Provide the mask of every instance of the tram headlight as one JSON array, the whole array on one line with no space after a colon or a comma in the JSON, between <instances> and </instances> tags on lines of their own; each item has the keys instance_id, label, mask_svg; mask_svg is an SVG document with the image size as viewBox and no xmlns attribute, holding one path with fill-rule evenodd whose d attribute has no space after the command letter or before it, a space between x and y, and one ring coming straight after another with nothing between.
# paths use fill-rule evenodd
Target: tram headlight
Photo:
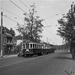
<instances>
[{"instance_id":1,"label":"tram headlight","mask_svg":"<svg viewBox=\"0 0 75 75\"><path fill-rule=\"evenodd\" d=\"M29 52L29 49L26 49L26 52Z\"/></svg>"}]
</instances>

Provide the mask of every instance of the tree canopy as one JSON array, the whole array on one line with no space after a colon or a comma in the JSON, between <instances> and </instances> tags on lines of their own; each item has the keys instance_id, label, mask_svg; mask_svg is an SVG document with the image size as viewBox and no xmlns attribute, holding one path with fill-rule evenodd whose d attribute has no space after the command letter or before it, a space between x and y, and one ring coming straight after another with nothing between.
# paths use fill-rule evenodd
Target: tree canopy
<instances>
[{"instance_id":1,"label":"tree canopy","mask_svg":"<svg viewBox=\"0 0 75 75\"><path fill-rule=\"evenodd\" d=\"M60 26L58 29L58 35L59 35L64 39L65 39L66 42L70 42L72 38L75 38L75 22L74 11L73 13L71 8L66 15L62 15L62 18L58 20L58 22Z\"/></svg>"},{"instance_id":2,"label":"tree canopy","mask_svg":"<svg viewBox=\"0 0 75 75\"><path fill-rule=\"evenodd\" d=\"M65 41L65 43L69 43L70 49L71 54L73 49L72 50L73 45L72 47L74 40L75 42L75 4L73 4L72 3L71 8L66 15L63 15L61 19L58 20L58 22L60 25L60 27L58 29L58 35L60 35Z\"/></svg>"},{"instance_id":3,"label":"tree canopy","mask_svg":"<svg viewBox=\"0 0 75 75\"><path fill-rule=\"evenodd\" d=\"M29 7L32 9L30 9L28 14L26 14L24 13L25 16L24 19L25 22L24 25L17 24L18 28L17 30L22 34L23 34L23 39L30 39L31 41L35 41L36 42L40 40L41 34L43 29L41 28L43 27L42 23L43 19L39 18L41 17L37 15L37 10L36 12L35 7L36 9L35 4L34 4Z\"/></svg>"}]
</instances>

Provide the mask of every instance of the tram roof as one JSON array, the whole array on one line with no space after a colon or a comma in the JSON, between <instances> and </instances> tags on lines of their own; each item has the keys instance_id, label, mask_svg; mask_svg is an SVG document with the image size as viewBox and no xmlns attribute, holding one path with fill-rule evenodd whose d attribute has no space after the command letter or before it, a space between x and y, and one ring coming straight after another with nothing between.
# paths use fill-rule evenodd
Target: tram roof
<instances>
[{"instance_id":1,"label":"tram roof","mask_svg":"<svg viewBox=\"0 0 75 75\"><path fill-rule=\"evenodd\" d=\"M28 40L24 40L23 43L35 44L44 45L42 44L53 46L52 44L47 44L49 43L43 42L39 43Z\"/></svg>"},{"instance_id":2,"label":"tram roof","mask_svg":"<svg viewBox=\"0 0 75 75\"><path fill-rule=\"evenodd\" d=\"M23 43L27 43L34 44L41 44L43 43L38 43L30 41L23 41Z\"/></svg>"}]
</instances>

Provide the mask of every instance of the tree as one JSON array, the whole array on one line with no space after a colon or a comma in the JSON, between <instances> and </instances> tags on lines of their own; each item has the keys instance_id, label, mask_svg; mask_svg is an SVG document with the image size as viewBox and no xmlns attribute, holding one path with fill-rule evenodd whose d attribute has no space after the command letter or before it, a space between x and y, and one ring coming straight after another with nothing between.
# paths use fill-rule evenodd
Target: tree
<instances>
[{"instance_id":1,"label":"tree","mask_svg":"<svg viewBox=\"0 0 75 75\"><path fill-rule=\"evenodd\" d=\"M71 8L65 16L64 14L62 18L58 20L58 22L60 25L60 27L58 29L58 35L60 35L65 41L66 42L70 43L70 48L73 41L73 38L75 38L75 27L74 29L75 25L75 16L74 18L75 9L73 13L73 11L72 11L74 8L73 9L71 4Z\"/></svg>"},{"instance_id":2,"label":"tree","mask_svg":"<svg viewBox=\"0 0 75 75\"><path fill-rule=\"evenodd\" d=\"M39 40L40 40L41 35L40 32L41 34L43 29L42 28L43 26L41 22L44 20L39 18L41 17L36 15L37 11L35 11L35 7L36 9L35 4L34 4L30 6L32 8L29 10L29 14L23 14L25 15L24 22L25 20L25 24L21 26L20 24L16 24L18 25L18 31L23 34L23 37L27 39L31 39L29 40L37 42Z\"/></svg>"}]
</instances>

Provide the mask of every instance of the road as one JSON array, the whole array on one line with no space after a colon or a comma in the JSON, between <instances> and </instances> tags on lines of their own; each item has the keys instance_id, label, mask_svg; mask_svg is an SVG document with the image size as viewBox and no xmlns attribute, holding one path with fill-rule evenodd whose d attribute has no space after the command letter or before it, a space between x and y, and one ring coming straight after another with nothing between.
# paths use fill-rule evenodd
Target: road
<instances>
[{"instance_id":1,"label":"road","mask_svg":"<svg viewBox=\"0 0 75 75\"><path fill-rule=\"evenodd\" d=\"M51 54L39 56L31 57L23 58L25 57L17 57L2 59L0 59L0 75L75 75L75 61L72 60L71 55L72 54L70 54L65 51L59 50L61 51L56 51L56 52Z\"/></svg>"}]
</instances>

